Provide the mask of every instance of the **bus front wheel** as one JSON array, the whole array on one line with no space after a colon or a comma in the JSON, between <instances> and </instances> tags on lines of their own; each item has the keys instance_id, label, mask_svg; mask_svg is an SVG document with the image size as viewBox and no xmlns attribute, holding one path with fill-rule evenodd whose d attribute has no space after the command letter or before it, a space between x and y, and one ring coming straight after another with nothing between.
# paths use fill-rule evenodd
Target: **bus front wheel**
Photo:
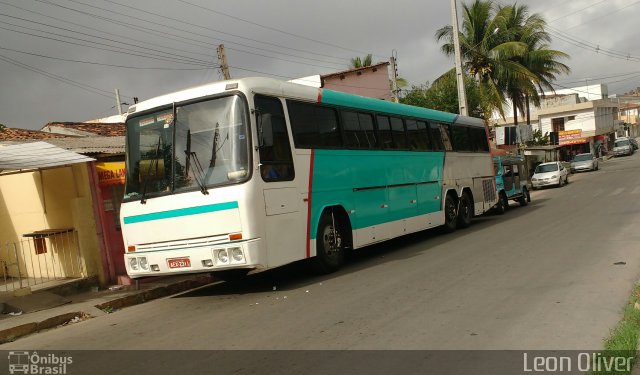
<instances>
[{"instance_id":1,"label":"bus front wheel","mask_svg":"<svg viewBox=\"0 0 640 375\"><path fill-rule=\"evenodd\" d=\"M456 201L451 194L447 194L444 205L445 220L444 229L448 232L453 232L457 227L458 206Z\"/></svg>"},{"instance_id":2,"label":"bus front wheel","mask_svg":"<svg viewBox=\"0 0 640 375\"><path fill-rule=\"evenodd\" d=\"M315 268L322 273L329 273L338 270L344 262L345 254L345 248L343 228L335 215L331 212L325 212L320 219L316 240L316 247L317 253L315 259Z\"/></svg>"}]
</instances>

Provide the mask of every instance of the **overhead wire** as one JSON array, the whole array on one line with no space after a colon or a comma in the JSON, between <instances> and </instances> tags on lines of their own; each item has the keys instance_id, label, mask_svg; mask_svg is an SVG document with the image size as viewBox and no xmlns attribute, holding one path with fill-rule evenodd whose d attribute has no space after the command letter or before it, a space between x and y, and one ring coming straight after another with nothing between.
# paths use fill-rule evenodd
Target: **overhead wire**
<instances>
[{"instance_id":1,"label":"overhead wire","mask_svg":"<svg viewBox=\"0 0 640 375\"><path fill-rule=\"evenodd\" d=\"M306 53L316 56L322 56L332 58L338 60L344 60L344 58L319 53L316 51L309 51L290 47L246 37L199 25L193 23L141 9L130 6L124 6L140 12L162 18L167 19L202 29L219 33L254 42L261 44L265 44L280 48ZM84 5L88 7L97 9L147 23L167 27L167 25L151 21L124 13L119 12L109 9L99 7L76 0L66 0L74 3ZM86 14L90 13L73 8L54 3L47 0L34 0L39 2ZM245 47L271 52L274 51L266 49L244 44L232 41L215 38L225 43L235 44ZM210 39L211 36L196 33L191 30L187 30L176 27L171 27L172 29L187 33L196 35ZM104 19L110 19L107 17L97 16ZM300 58L308 58L303 56L296 56ZM324 60L324 62L335 63L328 61Z\"/></svg>"},{"instance_id":2,"label":"overhead wire","mask_svg":"<svg viewBox=\"0 0 640 375\"><path fill-rule=\"evenodd\" d=\"M109 64L97 62L80 60L68 59L39 54L22 51L13 49L7 48L0 46L0 50L4 50L43 58L56 60L61 61L79 63L92 65L96 65L113 67L129 69L142 70L189 70L187 71L196 70L208 70L213 69L218 67L191 68L181 68L159 67L146 67L130 66L113 64Z\"/></svg>"},{"instance_id":3,"label":"overhead wire","mask_svg":"<svg viewBox=\"0 0 640 375\"><path fill-rule=\"evenodd\" d=\"M99 42L64 35L13 24L7 22L0 24L0 29L50 40L81 46L109 51L134 56L157 60L162 60L170 62L187 63L192 65L209 66L213 63L203 60L185 58L178 56L173 58L163 54L145 53L144 54L136 50L121 47ZM6 25L14 26L37 32L44 33L82 42L90 43L92 44L84 44L37 34L29 33L1 26ZM96 46L96 44L116 49L103 48Z\"/></svg>"},{"instance_id":4,"label":"overhead wire","mask_svg":"<svg viewBox=\"0 0 640 375\"><path fill-rule=\"evenodd\" d=\"M45 26L51 28L68 32L106 41L130 46L155 52L161 53L166 55L166 50L160 50L130 43L124 41L116 40L82 32L76 30L52 25L23 18L0 13L0 16L16 19L22 21L36 24L41 26ZM36 31L44 32L44 31L19 25L13 24L8 24L10 25L20 27L31 30ZM60 34L51 33L54 35L66 37L72 39L87 41L85 40ZM175 56L183 58L186 60L191 59L196 60L187 56L179 55L173 55ZM196 59L199 61L201 62L205 60Z\"/></svg>"},{"instance_id":5,"label":"overhead wire","mask_svg":"<svg viewBox=\"0 0 640 375\"><path fill-rule=\"evenodd\" d=\"M307 37L270 26L265 25L261 24L242 18L226 13L219 11L200 5L196 4L183 0L176 0L185 4L204 10L217 14L221 15L243 22L266 29L274 31L301 39L311 41L320 44L340 49L347 51L365 54L368 52L365 52L345 47L331 43ZM123 5L112 0L104 0L108 2ZM376 53L376 57L386 58L387 57L377 54Z\"/></svg>"},{"instance_id":6,"label":"overhead wire","mask_svg":"<svg viewBox=\"0 0 640 375\"><path fill-rule=\"evenodd\" d=\"M111 99L112 97L108 91L85 84L45 71L23 63L0 54L0 60L7 62L11 64L36 73L43 75L47 77L58 81L64 83L74 86L81 89L101 96L106 97ZM129 95L125 97L130 98Z\"/></svg>"},{"instance_id":7,"label":"overhead wire","mask_svg":"<svg viewBox=\"0 0 640 375\"><path fill-rule=\"evenodd\" d=\"M268 52L275 52L272 50L235 42L226 41L221 39L179 28L173 27L172 29L189 34L192 37L187 37L180 35L166 32L166 30L160 31L147 27L137 25L111 18L92 13L50 2L46 0L34 0L42 3L58 7L112 23L138 31L164 37L165 39L167 34L179 39L198 43L199 47L211 48L211 43L192 38L194 36L226 42L231 44ZM324 59L320 59L281 52L276 52L281 55L286 56L293 57L305 60L314 61L339 65L338 63L328 61ZM287 60L280 57L261 55L261 56L290 62L300 64L318 66L313 63L302 62L298 61ZM153 25L162 26L166 28L166 25L116 12L110 11L112 13L120 14L141 21L149 23ZM253 54L257 54L254 52L227 46L226 50L233 50ZM104 9L95 6L87 5L99 9ZM335 67L330 68L335 70Z\"/></svg>"},{"instance_id":8,"label":"overhead wire","mask_svg":"<svg viewBox=\"0 0 640 375\"><path fill-rule=\"evenodd\" d=\"M0 3L12 6L19 9L70 24L109 35L159 47L171 50L211 57L211 54L200 53L176 48L168 47L154 43L151 43L133 38L107 32L94 28L53 17L34 11L0 1ZM212 44L194 39L190 39L180 36L174 35L179 38L173 38L166 36L169 34L162 34L152 29L144 28L144 31L157 36L162 36L163 38L184 43L202 48L210 48ZM239 52L268 58L292 63L301 64L308 66L314 66L329 69L335 69L335 67L305 62L286 59L231 47L227 47L227 49ZM51 26L46 24L30 20L8 15L4 16L22 20L42 25ZM130 24L126 24L131 27L140 30L140 28ZM310 58L300 57L308 60ZM299 56L292 55L294 58ZM95 35L87 34L95 37Z\"/></svg>"}]
</instances>

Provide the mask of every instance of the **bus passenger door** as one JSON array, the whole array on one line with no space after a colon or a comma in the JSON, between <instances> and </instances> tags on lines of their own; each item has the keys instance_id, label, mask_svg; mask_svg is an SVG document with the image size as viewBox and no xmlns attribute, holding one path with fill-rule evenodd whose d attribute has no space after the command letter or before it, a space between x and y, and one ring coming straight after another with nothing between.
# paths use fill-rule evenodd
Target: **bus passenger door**
<instances>
[{"instance_id":1,"label":"bus passenger door","mask_svg":"<svg viewBox=\"0 0 640 375\"><path fill-rule=\"evenodd\" d=\"M305 252L304 243L306 224L304 217L304 209L295 179L295 173L289 136L286 125L282 102L279 98L257 95L254 98L256 114L259 154L259 178L263 183L264 211L265 215L264 238L266 242L268 267L273 267L291 262L302 258Z\"/></svg>"}]
</instances>

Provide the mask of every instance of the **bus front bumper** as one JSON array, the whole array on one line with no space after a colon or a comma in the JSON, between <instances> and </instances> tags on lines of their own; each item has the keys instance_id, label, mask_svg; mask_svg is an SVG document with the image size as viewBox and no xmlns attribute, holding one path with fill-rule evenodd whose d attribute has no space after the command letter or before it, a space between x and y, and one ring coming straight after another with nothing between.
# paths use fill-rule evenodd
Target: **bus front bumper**
<instances>
[{"instance_id":1,"label":"bus front bumper","mask_svg":"<svg viewBox=\"0 0 640 375\"><path fill-rule=\"evenodd\" d=\"M247 240L194 248L133 252L124 254L124 258L127 274L132 278L178 274L197 273L202 273L234 269L254 269L263 267L260 261L259 248L260 239Z\"/></svg>"}]
</instances>

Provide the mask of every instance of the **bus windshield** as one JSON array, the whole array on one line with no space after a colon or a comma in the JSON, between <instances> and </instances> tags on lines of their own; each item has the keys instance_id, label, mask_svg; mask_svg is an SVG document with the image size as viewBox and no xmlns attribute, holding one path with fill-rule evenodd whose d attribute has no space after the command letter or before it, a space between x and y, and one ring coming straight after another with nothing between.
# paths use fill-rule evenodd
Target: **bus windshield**
<instances>
[{"instance_id":1,"label":"bus windshield","mask_svg":"<svg viewBox=\"0 0 640 375\"><path fill-rule=\"evenodd\" d=\"M197 190L201 190L203 194L208 194L207 187L222 185L245 181L249 174L249 161L248 122L245 101L239 96L234 95L165 109L135 117L127 120L127 171L125 199L139 199L143 200L147 197Z\"/></svg>"}]
</instances>

